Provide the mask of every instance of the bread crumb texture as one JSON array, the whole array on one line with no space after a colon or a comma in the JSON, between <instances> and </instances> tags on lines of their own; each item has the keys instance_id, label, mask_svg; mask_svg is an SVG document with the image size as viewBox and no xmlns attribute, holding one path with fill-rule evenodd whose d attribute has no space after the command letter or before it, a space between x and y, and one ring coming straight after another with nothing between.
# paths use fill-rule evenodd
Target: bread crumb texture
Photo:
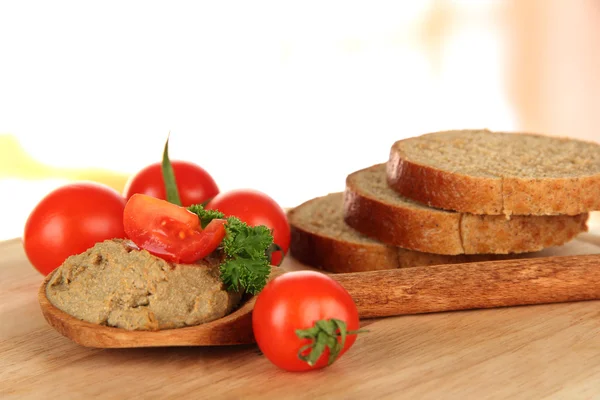
<instances>
[{"instance_id":1,"label":"bread crumb texture","mask_svg":"<svg viewBox=\"0 0 600 400\"><path fill-rule=\"evenodd\" d=\"M333 193L326 196L315 198L295 208L288 214L288 218L291 224L307 231L312 232L317 232L321 235L345 241L367 245L372 244L378 244L377 241L361 234L347 225L343 220L343 193Z\"/></svg>"},{"instance_id":2,"label":"bread crumb texture","mask_svg":"<svg viewBox=\"0 0 600 400\"><path fill-rule=\"evenodd\" d=\"M600 174L600 145L593 143L571 139L529 134L520 134L486 131L488 130L472 131L465 130L434 133L402 141L400 147L408 160L451 172L479 177L511 177L541 179L546 178L565 178L587 176Z\"/></svg>"},{"instance_id":3,"label":"bread crumb texture","mask_svg":"<svg viewBox=\"0 0 600 400\"><path fill-rule=\"evenodd\" d=\"M486 130L463 130L433 133L398 141L392 146L388 168L388 179L391 186L403 195L436 207L458 211L479 214L553 215L560 214L574 215L600 209L600 144L567 138L520 133L493 132Z\"/></svg>"}]
</instances>

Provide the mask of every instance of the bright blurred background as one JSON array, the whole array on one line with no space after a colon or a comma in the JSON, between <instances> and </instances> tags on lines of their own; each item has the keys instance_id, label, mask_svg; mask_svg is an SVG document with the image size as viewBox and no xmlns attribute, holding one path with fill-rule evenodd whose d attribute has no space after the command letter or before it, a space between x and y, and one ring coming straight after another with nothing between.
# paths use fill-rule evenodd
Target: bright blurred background
<instances>
[{"instance_id":1,"label":"bright blurred background","mask_svg":"<svg viewBox=\"0 0 600 400\"><path fill-rule=\"evenodd\" d=\"M600 141L600 2L595 0L417 1L176 1L116 1L88 2L56 0L51 2L11 1L0 3L0 240L20 236L28 213L46 193L65 182L82 179L100 181L121 191L128 177L149 163L159 161L166 136L171 131L170 158L193 160L211 173L223 191L244 186L264 191L285 207L294 206L312 197L343 189L347 173L387 159L390 144L399 139L441 129L482 128L539 132Z\"/></svg>"}]
</instances>

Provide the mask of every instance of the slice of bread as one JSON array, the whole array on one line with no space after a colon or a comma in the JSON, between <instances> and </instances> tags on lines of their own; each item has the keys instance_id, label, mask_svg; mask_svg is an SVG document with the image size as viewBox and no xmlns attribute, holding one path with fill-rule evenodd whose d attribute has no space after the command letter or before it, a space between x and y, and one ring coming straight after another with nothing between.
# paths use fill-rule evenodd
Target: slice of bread
<instances>
[{"instance_id":1,"label":"slice of bread","mask_svg":"<svg viewBox=\"0 0 600 400\"><path fill-rule=\"evenodd\" d=\"M388 184L402 195L434 207L468 213L495 215L501 214L512 215L576 215L600 209L600 144L577 140L530 134L503 133L484 130L464 130L433 133L398 141L392 146L387 167Z\"/></svg>"},{"instance_id":2,"label":"slice of bread","mask_svg":"<svg viewBox=\"0 0 600 400\"><path fill-rule=\"evenodd\" d=\"M421 266L491 260L506 257L491 255L440 255L408 250L399 247L386 245L361 234L347 225L343 219L343 193L332 193L328 195L310 200L289 211L288 218L291 229L291 238L290 251L291 255L302 263L334 273L347 272L358 272Z\"/></svg>"},{"instance_id":3,"label":"slice of bread","mask_svg":"<svg viewBox=\"0 0 600 400\"><path fill-rule=\"evenodd\" d=\"M453 255L460 254L501 254L531 252L555 245L561 245L572 239L579 233L587 230L586 222L588 217L586 213L573 216L514 216L509 219L502 215L478 215L446 211L428 207L401 196L387 185L386 178L385 164L379 164L356 172L347 177L344 201L344 219L349 225L362 233L385 243L423 252Z\"/></svg>"}]
</instances>

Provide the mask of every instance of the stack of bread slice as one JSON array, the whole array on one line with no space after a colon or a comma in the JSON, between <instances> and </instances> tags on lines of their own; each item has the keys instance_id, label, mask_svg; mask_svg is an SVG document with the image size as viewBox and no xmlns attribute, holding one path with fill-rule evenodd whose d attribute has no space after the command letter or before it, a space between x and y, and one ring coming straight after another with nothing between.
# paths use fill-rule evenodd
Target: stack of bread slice
<instances>
[{"instance_id":1,"label":"stack of bread slice","mask_svg":"<svg viewBox=\"0 0 600 400\"><path fill-rule=\"evenodd\" d=\"M485 130L464 130L433 133L398 141L392 145L387 162L351 173L347 178L345 193L334 193L308 201L291 210L288 215L292 233L291 254L303 263L332 272L351 272L518 257L523 254L565 244L587 228L586 222L590 211L600 210L600 144L572 139L529 134L493 132Z\"/></svg>"}]
</instances>

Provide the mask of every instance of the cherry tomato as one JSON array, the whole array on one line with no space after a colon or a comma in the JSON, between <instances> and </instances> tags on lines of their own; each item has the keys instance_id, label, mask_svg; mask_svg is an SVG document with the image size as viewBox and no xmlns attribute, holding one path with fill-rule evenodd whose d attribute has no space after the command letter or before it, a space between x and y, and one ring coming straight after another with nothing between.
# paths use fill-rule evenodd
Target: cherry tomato
<instances>
[{"instance_id":1,"label":"cherry tomato","mask_svg":"<svg viewBox=\"0 0 600 400\"><path fill-rule=\"evenodd\" d=\"M32 265L42 274L47 275L62 264L67 257L84 252L98 242L115 238L124 238L123 215L125 200L118 192L107 186L89 182L82 182L66 185L56 189L44 197L36 206L30 214L25 225L23 240L25 252Z\"/></svg>"},{"instance_id":2,"label":"cherry tomato","mask_svg":"<svg viewBox=\"0 0 600 400\"><path fill-rule=\"evenodd\" d=\"M269 282L257 297L252 316L254 335L258 346L265 356L278 367L290 371L303 371L322 368L328 365L330 351L327 347L313 367L300 358L298 354L302 348L311 342L309 339L300 339L295 330L305 330L314 326L316 321L335 319L346 322L348 332L359 329L359 318L356 306L348 292L338 283L325 274L312 271L296 271L286 273ZM338 358L352 346L356 339L356 334L350 334L346 338L343 348L338 354ZM308 351L300 353L305 356Z\"/></svg>"},{"instance_id":3,"label":"cherry tomato","mask_svg":"<svg viewBox=\"0 0 600 400\"><path fill-rule=\"evenodd\" d=\"M269 196L259 191L247 189L237 189L219 194L208 203L206 207L208 209L218 210L228 216L235 216L251 226L264 225L273 230L274 243L281 247L284 254L287 252L290 242L290 229L286 214L282 208ZM271 264L275 265L279 264L283 256L280 251L272 254Z\"/></svg>"},{"instance_id":4,"label":"cherry tomato","mask_svg":"<svg viewBox=\"0 0 600 400\"><path fill-rule=\"evenodd\" d=\"M214 197L219 193L218 187L214 180L208 172L199 166L193 163L185 161L176 160L170 162L173 168L182 206L186 207L195 204L201 204ZM127 183L124 190L124 195L126 199L131 198L133 194L138 193L145 194L157 198L165 200L166 195L161 163L155 163L146 167L131 177Z\"/></svg>"},{"instance_id":5,"label":"cherry tomato","mask_svg":"<svg viewBox=\"0 0 600 400\"><path fill-rule=\"evenodd\" d=\"M207 256L215 250L225 236L225 219L213 219L203 231L200 225L200 221L197 215L184 208L160 199L141 194L134 194L127 203L123 215L123 221L125 232L130 239L139 247L168 261L179 263L192 263Z\"/></svg>"}]
</instances>

